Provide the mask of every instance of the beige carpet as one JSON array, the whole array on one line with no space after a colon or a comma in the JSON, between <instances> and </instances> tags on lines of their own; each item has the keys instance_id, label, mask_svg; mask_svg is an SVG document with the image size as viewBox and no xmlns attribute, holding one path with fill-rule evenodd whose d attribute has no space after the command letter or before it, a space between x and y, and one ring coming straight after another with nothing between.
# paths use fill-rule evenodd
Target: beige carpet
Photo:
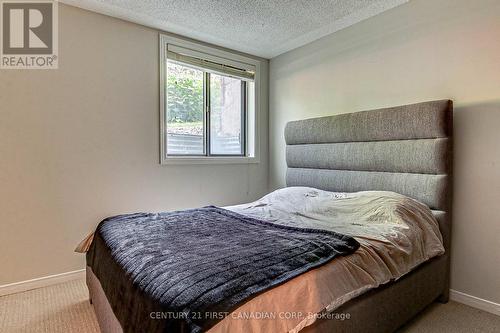
<instances>
[{"instance_id":1,"label":"beige carpet","mask_svg":"<svg viewBox=\"0 0 500 333\"><path fill-rule=\"evenodd\" d=\"M93 309L88 300L88 292L84 280L77 280L66 283L6 296L0 297L0 332L5 333L68 333L75 332L96 333L100 332Z\"/></svg>"},{"instance_id":2,"label":"beige carpet","mask_svg":"<svg viewBox=\"0 0 500 333\"><path fill-rule=\"evenodd\" d=\"M406 325L397 332L399 333L451 333L456 332L479 333L500 333L500 317L459 303L450 301L448 304L435 303L431 305Z\"/></svg>"},{"instance_id":3,"label":"beige carpet","mask_svg":"<svg viewBox=\"0 0 500 333\"><path fill-rule=\"evenodd\" d=\"M88 301L88 293L84 281L78 280L71 282L12 295L0 297L0 333L66 333L77 332L100 333L92 307ZM444 333L467 332L495 333L500 332L500 317L454 302L446 304L434 304L429 307L420 315L401 329L398 333Z\"/></svg>"}]
</instances>

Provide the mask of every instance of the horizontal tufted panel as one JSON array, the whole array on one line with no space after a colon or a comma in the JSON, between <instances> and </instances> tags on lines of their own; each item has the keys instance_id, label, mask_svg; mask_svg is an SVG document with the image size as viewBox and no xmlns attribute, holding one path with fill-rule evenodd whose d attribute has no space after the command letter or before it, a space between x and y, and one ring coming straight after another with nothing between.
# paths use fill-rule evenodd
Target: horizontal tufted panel
<instances>
[{"instance_id":1,"label":"horizontal tufted panel","mask_svg":"<svg viewBox=\"0 0 500 333\"><path fill-rule=\"evenodd\" d=\"M449 172L450 150L450 141L447 137L437 139L429 139L386 141L360 142L312 144L290 145L286 146L286 162L289 167L296 168L331 169L344 170L375 171L387 171L409 173L442 174Z\"/></svg>"},{"instance_id":2,"label":"horizontal tufted panel","mask_svg":"<svg viewBox=\"0 0 500 333\"><path fill-rule=\"evenodd\" d=\"M449 137L452 133L452 126L451 122L452 112L452 103L448 100L441 100L415 104L354 113L341 114L333 116L309 119L289 122L285 129L285 140L288 145L347 142L401 140Z\"/></svg>"},{"instance_id":3,"label":"horizontal tufted panel","mask_svg":"<svg viewBox=\"0 0 500 333\"><path fill-rule=\"evenodd\" d=\"M448 175L430 175L411 173L402 173L359 171L322 169L287 168L286 182L288 186L308 186L324 190L343 192L353 192L370 190L393 191L416 199L428 205L431 209L446 210L447 206L446 202L447 194Z\"/></svg>"},{"instance_id":4,"label":"horizontal tufted panel","mask_svg":"<svg viewBox=\"0 0 500 333\"><path fill-rule=\"evenodd\" d=\"M310 186L325 190L349 192L376 190L394 191L421 201L434 210L444 239L445 250L449 251L451 230L453 118L453 106L450 100L439 100L416 104L289 122L285 129L287 172L286 180L287 186Z\"/></svg>"}]
</instances>

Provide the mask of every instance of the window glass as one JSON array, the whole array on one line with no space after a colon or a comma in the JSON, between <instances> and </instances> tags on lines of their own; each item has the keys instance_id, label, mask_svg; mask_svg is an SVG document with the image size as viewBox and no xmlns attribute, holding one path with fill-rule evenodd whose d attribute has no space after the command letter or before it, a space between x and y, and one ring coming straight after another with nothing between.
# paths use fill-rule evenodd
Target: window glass
<instances>
[{"instance_id":1,"label":"window glass","mask_svg":"<svg viewBox=\"0 0 500 333\"><path fill-rule=\"evenodd\" d=\"M167 139L167 155L205 155L204 117L204 71L185 66L179 64L171 61L167 61Z\"/></svg>"},{"instance_id":2,"label":"window glass","mask_svg":"<svg viewBox=\"0 0 500 333\"><path fill-rule=\"evenodd\" d=\"M214 74L210 74L209 78L210 82L210 155L244 155L244 118L243 114L244 108L244 81L226 76Z\"/></svg>"}]
</instances>

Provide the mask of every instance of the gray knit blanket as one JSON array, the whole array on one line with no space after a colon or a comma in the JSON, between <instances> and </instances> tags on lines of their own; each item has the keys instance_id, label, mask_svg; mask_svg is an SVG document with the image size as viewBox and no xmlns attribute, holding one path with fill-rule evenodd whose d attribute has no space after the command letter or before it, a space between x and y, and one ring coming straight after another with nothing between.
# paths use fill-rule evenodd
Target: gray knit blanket
<instances>
[{"instance_id":1,"label":"gray knit blanket","mask_svg":"<svg viewBox=\"0 0 500 333\"><path fill-rule=\"evenodd\" d=\"M87 256L87 262L99 280L117 318L126 332L201 332L207 330L246 301L269 289L330 261L336 257L350 254L359 247L357 241L351 237L328 231L288 227L254 219L226 210L212 206L204 208L166 213L144 213L116 216L102 221L96 231L93 242Z\"/></svg>"}]
</instances>

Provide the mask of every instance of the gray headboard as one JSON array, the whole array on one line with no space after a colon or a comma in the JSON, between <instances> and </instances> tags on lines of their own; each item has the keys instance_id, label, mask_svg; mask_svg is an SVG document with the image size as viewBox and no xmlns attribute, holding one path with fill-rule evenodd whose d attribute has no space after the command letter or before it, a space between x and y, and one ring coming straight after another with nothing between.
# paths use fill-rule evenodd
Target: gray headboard
<instances>
[{"instance_id":1,"label":"gray headboard","mask_svg":"<svg viewBox=\"0 0 500 333\"><path fill-rule=\"evenodd\" d=\"M433 211L440 224L446 250L449 249L451 221L452 152L453 112L452 102L448 100L440 100L409 105L289 122L285 129L287 172L287 186L308 186L331 191L353 192L367 190L384 190L397 192L416 199L428 205Z\"/></svg>"}]
</instances>

